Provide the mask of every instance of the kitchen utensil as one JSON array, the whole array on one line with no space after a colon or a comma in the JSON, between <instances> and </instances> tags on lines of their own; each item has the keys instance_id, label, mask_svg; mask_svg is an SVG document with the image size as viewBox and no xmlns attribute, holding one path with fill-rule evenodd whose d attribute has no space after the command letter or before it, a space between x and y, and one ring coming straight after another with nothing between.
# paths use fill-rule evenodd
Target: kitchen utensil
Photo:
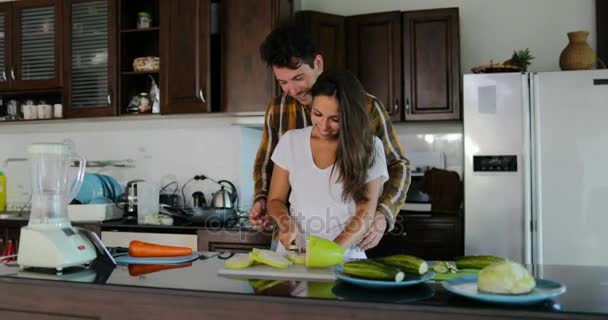
<instances>
[{"instance_id":1,"label":"kitchen utensil","mask_svg":"<svg viewBox=\"0 0 608 320\"><path fill-rule=\"evenodd\" d=\"M238 196L236 187L230 181L226 180L220 180L216 182L222 187L213 195L211 204L215 208L238 208L237 199L238 201ZM231 189L231 191L226 190L224 184L228 185Z\"/></svg>"},{"instance_id":2,"label":"kitchen utensil","mask_svg":"<svg viewBox=\"0 0 608 320\"><path fill-rule=\"evenodd\" d=\"M206 201L203 192L199 191L192 193L193 208L199 208L206 207Z\"/></svg>"},{"instance_id":3,"label":"kitchen utensil","mask_svg":"<svg viewBox=\"0 0 608 320\"><path fill-rule=\"evenodd\" d=\"M67 267L78 266L89 263L97 257L94 246L71 225L67 212L67 205L76 195L82 185L86 163L84 158L73 153L70 147L66 144L41 143L31 145L28 149L31 168L32 190L31 210L28 226L22 228L20 234L18 263L22 268L30 267L54 268L60 271ZM76 160L79 165L78 170L70 170L70 166Z\"/></svg>"}]
</instances>

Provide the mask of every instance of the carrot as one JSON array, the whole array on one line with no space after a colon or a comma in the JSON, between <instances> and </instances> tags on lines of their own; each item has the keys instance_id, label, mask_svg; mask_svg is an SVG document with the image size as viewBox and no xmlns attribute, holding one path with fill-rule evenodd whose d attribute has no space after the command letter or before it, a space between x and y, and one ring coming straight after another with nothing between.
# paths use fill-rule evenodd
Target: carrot
<instances>
[{"instance_id":1,"label":"carrot","mask_svg":"<svg viewBox=\"0 0 608 320\"><path fill-rule=\"evenodd\" d=\"M164 270L182 268L192 266L192 261L187 263L180 264L162 265L130 264L128 266L129 276L138 276Z\"/></svg>"},{"instance_id":2,"label":"carrot","mask_svg":"<svg viewBox=\"0 0 608 320\"><path fill-rule=\"evenodd\" d=\"M130 242L129 249L129 255L133 257L166 257L183 256L192 254L192 249L187 247L181 247L153 244L135 240Z\"/></svg>"}]
</instances>

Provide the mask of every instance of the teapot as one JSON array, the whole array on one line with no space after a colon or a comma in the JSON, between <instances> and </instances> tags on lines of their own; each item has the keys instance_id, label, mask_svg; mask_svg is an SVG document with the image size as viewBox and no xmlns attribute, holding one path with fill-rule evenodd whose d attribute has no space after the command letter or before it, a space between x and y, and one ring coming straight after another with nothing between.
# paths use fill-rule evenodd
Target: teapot
<instances>
[{"instance_id":1,"label":"teapot","mask_svg":"<svg viewBox=\"0 0 608 320\"><path fill-rule=\"evenodd\" d=\"M212 207L217 208L238 208L238 196L236 187L230 181L224 180L220 180L216 182L222 187L213 195L211 203ZM226 190L223 184L227 184L231 189L231 191Z\"/></svg>"}]
</instances>

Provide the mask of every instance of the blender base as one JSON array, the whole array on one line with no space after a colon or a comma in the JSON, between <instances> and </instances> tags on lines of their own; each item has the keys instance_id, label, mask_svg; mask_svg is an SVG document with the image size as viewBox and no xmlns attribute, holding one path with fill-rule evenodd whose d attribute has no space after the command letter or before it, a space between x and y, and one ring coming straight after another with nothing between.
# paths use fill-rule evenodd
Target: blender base
<instances>
[{"instance_id":1,"label":"blender base","mask_svg":"<svg viewBox=\"0 0 608 320\"><path fill-rule=\"evenodd\" d=\"M21 268L33 267L48 268L52 268L60 271L64 268L88 264L97 258L97 254L94 245L71 226L51 228L47 225L38 226L25 226L21 230L17 262Z\"/></svg>"}]
</instances>

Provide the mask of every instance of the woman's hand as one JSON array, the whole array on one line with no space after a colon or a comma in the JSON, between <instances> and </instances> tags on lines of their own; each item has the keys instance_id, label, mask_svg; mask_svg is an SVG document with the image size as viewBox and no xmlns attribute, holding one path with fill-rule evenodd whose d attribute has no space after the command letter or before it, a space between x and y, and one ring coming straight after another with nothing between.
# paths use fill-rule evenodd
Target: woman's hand
<instances>
[{"instance_id":1,"label":"woman's hand","mask_svg":"<svg viewBox=\"0 0 608 320\"><path fill-rule=\"evenodd\" d=\"M363 238L357 246L364 251L375 247L379 242L382 238L386 229L387 225L386 219L382 213L376 210L372 224Z\"/></svg>"},{"instance_id":2,"label":"woman's hand","mask_svg":"<svg viewBox=\"0 0 608 320\"><path fill-rule=\"evenodd\" d=\"M281 244L286 248L284 249L290 250L293 242L296 240L297 234L297 227L293 221L288 222L290 223L284 224L279 224L288 227L284 228L286 227L279 228L279 232L278 239Z\"/></svg>"}]
</instances>

